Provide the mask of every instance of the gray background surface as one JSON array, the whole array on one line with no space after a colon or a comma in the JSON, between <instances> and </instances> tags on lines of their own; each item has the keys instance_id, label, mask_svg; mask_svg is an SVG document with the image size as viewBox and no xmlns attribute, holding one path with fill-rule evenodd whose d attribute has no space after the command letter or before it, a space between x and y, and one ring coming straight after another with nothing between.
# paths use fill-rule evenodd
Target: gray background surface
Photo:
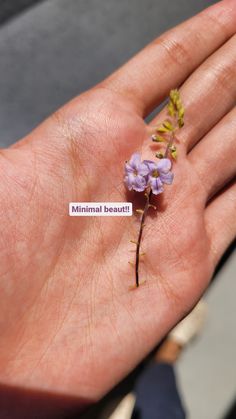
<instances>
[{"instance_id":1,"label":"gray background surface","mask_svg":"<svg viewBox=\"0 0 236 419\"><path fill-rule=\"evenodd\" d=\"M0 146L5 147L23 136L64 102L98 82L124 62L146 44L163 31L199 11L214 2L205 0L144 0L106 0L45 0L30 8L24 8L35 1L0 1L0 22L5 22L0 29ZM206 297L209 305L209 316L206 328L200 339L187 350L178 365L179 381L191 419L220 419L234 397L236 378L235 352L236 348L235 316L236 274L236 257L235 253L217 276L217 280Z\"/></svg>"},{"instance_id":2,"label":"gray background surface","mask_svg":"<svg viewBox=\"0 0 236 419\"><path fill-rule=\"evenodd\" d=\"M95 84L124 62L146 44L163 31L200 10L213 2L204 0L144 0L49 0L37 4L34 8L28 9L0 28L0 127L1 131L0 140L0 147L15 141L24 135L59 106L75 95Z\"/></svg>"}]
</instances>

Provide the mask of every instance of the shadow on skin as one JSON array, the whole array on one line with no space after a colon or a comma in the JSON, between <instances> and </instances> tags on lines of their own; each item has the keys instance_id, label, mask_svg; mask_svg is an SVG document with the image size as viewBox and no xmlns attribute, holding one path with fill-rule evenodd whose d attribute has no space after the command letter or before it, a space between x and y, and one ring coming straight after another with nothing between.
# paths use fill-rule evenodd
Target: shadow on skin
<instances>
[{"instance_id":1,"label":"shadow on skin","mask_svg":"<svg viewBox=\"0 0 236 419\"><path fill-rule=\"evenodd\" d=\"M133 204L133 213L137 218L138 221L140 218L140 214L136 213L136 209L144 209L146 199L144 195L144 192L128 191L127 189L126 194L126 198L127 202L132 202ZM158 212L163 212L167 209L167 204L165 200L164 194L161 194L157 195L152 195L151 201L150 203L158 208L157 212L154 208L150 207L148 212L147 215L147 220L150 216L151 218L155 218L158 216Z\"/></svg>"},{"instance_id":2,"label":"shadow on skin","mask_svg":"<svg viewBox=\"0 0 236 419\"><path fill-rule=\"evenodd\" d=\"M153 354L156 350L156 347L133 371L118 384L103 398L97 402L93 400L79 398L52 392L28 389L15 386L9 386L0 384L0 418L3 419L88 419L97 419L101 413L111 414L122 398L133 389L136 380L147 364L152 358Z\"/></svg>"},{"instance_id":3,"label":"shadow on skin","mask_svg":"<svg viewBox=\"0 0 236 419\"><path fill-rule=\"evenodd\" d=\"M1 384L0 387L0 419L52 419L54 418L67 419L82 417L78 414L83 411L87 406L91 404L91 401L56 393L49 392L11 386L5 386Z\"/></svg>"}]
</instances>

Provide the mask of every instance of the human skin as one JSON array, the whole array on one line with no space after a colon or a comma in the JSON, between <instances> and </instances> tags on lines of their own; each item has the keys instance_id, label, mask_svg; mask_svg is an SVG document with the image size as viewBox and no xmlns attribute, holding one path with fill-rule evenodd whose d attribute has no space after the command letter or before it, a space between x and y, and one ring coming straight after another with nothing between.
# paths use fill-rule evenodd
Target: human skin
<instances>
[{"instance_id":1,"label":"human skin","mask_svg":"<svg viewBox=\"0 0 236 419\"><path fill-rule=\"evenodd\" d=\"M108 78L64 106L23 139L0 153L1 184L0 299L1 314L0 353L0 377L2 385L51 392L96 401L106 393L139 363L183 316L187 314L199 299L209 283L217 263L236 233L236 109L236 1L224 0L161 36ZM134 192L127 193L123 180L124 163L134 151L139 151L143 158L153 159L155 148L149 138L151 128L166 117L164 109L148 126L143 119L168 95L170 89L180 86L181 97L186 109L185 126L177 135L178 161L173 165L174 181L161 196L152 198L159 210L150 210L143 236L142 247L146 253L140 266L140 277L145 283L136 290L129 290L135 281L134 270L128 263L134 256L131 240L137 238L140 217L68 217L68 203L87 201L123 201L136 202L142 196Z\"/></svg>"}]
</instances>

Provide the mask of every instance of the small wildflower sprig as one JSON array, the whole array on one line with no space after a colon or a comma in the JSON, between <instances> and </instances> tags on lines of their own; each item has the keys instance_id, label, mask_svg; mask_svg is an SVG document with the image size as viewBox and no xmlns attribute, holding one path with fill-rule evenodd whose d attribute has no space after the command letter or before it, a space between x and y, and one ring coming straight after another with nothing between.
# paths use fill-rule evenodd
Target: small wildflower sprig
<instances>
[{"instance_id":1,"label":"small wildflower sprig","mask_svg":"<svg viewBox=\"0 0 236 419\"><path fill-rule=\"evenodd\" d=\"M132 155L129 161L125 162L125 176L124 181L128 189L140 192L144 192L146 199L144 209L136 209L137 213L141 214L141 220L138 237L137 241L131 240L136 246L135 271L135 279L136 287L139 287L139 265L140 257L145 253L140 253L140 249L143 230L147 213L150 207L157 208L151 202L152 194L157 195L164 192L164 184L170 185L173 181L174 175L171 170L172 166L172 161L177 159L177 148L175 143L175 135L176 131L184 126L184 116L185 112L178 89L170 90L169 101L167 107L168 116L161 125L155 128L155 133L151 135L151 141L164 144L164 150L154 154L158 161L146 160L141 161L141 155L137 152Z\"/></svg>"}]
</instances>

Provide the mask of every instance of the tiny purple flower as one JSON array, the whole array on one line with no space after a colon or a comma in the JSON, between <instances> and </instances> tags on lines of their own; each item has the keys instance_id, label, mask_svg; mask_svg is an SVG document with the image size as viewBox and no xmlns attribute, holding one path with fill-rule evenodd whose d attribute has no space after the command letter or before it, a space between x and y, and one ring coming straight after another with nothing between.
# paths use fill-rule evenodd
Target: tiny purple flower
<instances>
[{"instance_id":1,"label":"tiny purple flower","mask_svg":"<svg viewBox=\"0 0 236 419\"><path fill-rule=\"evenodd\" d=\"M154 195L156 195L162 193L164 190L164 185L162 184L171 184L173 181L174 174L170 171L171 169L171 163L170 159L166 158L162 158L158 163L148 160L144 160L143 163L146 164L149 170L148 179L148 183L150 186Z\"/></svg>"},{"instance_id":2,"label":"tiny purple flower","mask_svg":"<svg viewBox=\"0 0 236 419\"><path fill-rule=\"evenodd\" d=\"M141 157L139 153L134 153L131 157L129 161L125 163L125 182L129 190L133 190L132 189L136 191L141 192L145 190L147 186L147 176L149 173L149 169L147 165L142 162L141 161Z\"/></svg>"}]
</instances>

